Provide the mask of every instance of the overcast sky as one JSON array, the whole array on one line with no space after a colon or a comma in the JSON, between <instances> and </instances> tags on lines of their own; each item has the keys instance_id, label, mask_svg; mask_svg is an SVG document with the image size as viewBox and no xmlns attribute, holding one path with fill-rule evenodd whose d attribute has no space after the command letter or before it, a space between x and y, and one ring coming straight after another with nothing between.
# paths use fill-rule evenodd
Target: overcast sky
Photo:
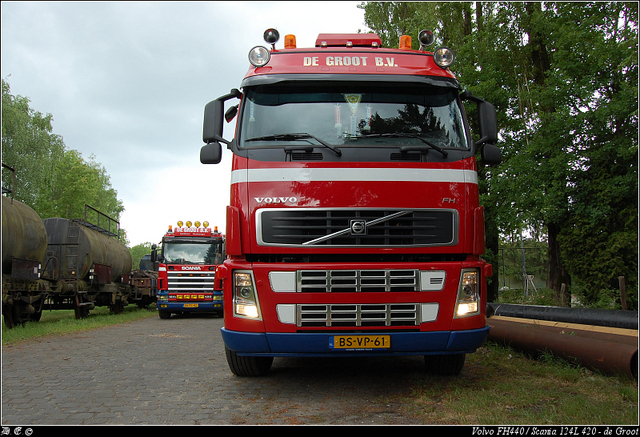
<instances>
[{"instance_id":1,"label":"overcast sky","mask_svg":"<svg viewBox=\"0 0 640 437\"><path fill-rule=\"evenodd\" d=\"M168 226L180 220L207 221L225 231L225 206L229 204L230 151L223 147L223 162L217 165L202 165L198 158L202 144L202 118L205 104L239 86L249 67L247 56L253 45L265 45L262 36L266 28L275 27L282 37L276 48L282 48L285 34L295 34L298 47L312 47L319 33L353 33L366 30L363 11L355 7L361 2L86 2L20 2L1 3L1 77L10 84L11 94L29 97L33 110L53 114L53 132L61 136L67 148L77 150L88 160L91 155L105 168L125 210L120 220L132 246L146 242L158 243ZM233 123L225 128L225 138L231 138Z\"/></svg>"}]
</instances>

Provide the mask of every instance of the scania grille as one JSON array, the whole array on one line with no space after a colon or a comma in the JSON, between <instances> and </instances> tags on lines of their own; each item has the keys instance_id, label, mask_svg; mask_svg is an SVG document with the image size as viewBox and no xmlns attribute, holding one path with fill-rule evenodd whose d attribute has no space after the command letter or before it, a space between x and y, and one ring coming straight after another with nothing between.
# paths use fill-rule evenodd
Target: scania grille
<instances>
[{"instance_id":1,"label":"scania grille","mask_svg":"<svg viewBox=\"0 0 640 437\"><path fill-rule=\"evenodd\" d=\"M361 246L378 247L401 246L440 246L455 245L457 241L458 215L456 210L444 209L394 210L370 210L302 208L260 209L257 213L258 244L268 246L295 246L312 247L316 246L349 247Z\"/></svg>"},{"instance_id":2,"label":"scania grille","mask_svg":"<svg viewBox=\"0 0 640 437\"><path fill-rule=\"evenodd\" d=\"M200 272L202 271L195 272L185 271L180 272L176 271L172 272L167 272L168 280L168 287L169 291L181 291L188 292L193 291L212 290L213 288L215 271Z\"/></svg>"},{"instance_id":3,"label":"scania grille","mask_svg":"<svg viewBox=\"0 0 640 437\"><path fill-rule=\"evenodd\" d=\"M419 305L411 303L400 303L396 304L297 304L297 327L366 327L389 326L415 326L419 324L418 309Z\"/></svg>"},{"instance_id":4,"label":"scania grille","mask_svg":"<svg viewBox=\"0 0 640 437\"><path fill-rule=\"evenodd\" d=\"M420 274L418 270L298 270L297 275L297 291L302 292L401 292L420 291Z\"/></svg>"}]
</instances>

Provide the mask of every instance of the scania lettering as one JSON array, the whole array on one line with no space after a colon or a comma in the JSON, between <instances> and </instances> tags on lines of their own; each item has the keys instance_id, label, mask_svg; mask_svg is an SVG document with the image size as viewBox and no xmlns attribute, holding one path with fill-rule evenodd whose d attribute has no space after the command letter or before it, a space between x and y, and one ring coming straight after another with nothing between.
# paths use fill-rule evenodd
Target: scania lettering
<instances>
[{"instance_id":1,"label":"scania lettering","mask_svg":"<svg viewBox=\"0 0 640 437\"><path fill-rule=\"evenodd\" d=\"M185 223L179 221L175 230L171 225L162 240L162 244L159 254L155 249L152 256L159 257L157 305L158 312L160 319L168 319L173 314L181 314L197 312L217 313L222 315L223 308L222 289L214 290L215 269L224 261L224 236L218 232L217 227L212 231L207 222Z\"/></svg>"},{"instance_id":2,"label":"scania lettering","mask_svg":"<svg viewBox=\"0 0 640 437\"><path fill-rule=\"evenodd\" d=\"M229 367L236 376L255 376L267 373L275 357L424 356L428 370L446 374L459 374L466 356L482 345L489 331L485 318L486 280L493 268L484 261L484 214L479 198L476 151L487 165L500 163L495 107L465 91L449 67L455 56L446 46L430 51L424 48L435 39L429 30L419 33L420 50L411 50L410 36L403 36L399 49L383 48L376 34L319 34L314 48L296 48L295 35L285 35L285 48L276 48L279 33L271 28L265 34L266 47L257 46L249 51L250 67L239 88L205 105L201 163L220 163L223 142L232 153L230 200L226 213L227 259L216 273L216 287L224 288L224 325L222 331ZM462 102L473 102L477 116L473 133ZM234 139L223 138L223 121L237 119Z\"/></svg>"}]
</instances>

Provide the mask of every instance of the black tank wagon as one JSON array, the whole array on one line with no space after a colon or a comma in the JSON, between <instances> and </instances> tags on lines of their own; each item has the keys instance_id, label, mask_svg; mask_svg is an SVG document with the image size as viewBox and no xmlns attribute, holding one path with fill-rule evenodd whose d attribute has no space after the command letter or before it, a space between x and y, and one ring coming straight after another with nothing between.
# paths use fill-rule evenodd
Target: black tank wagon
<instances>
[{"instance_id":1,"label":"black tank wagon","mask_svg":"<svg viewBox=\"0 0 640 437\"><path fill-rule=\"evenodd\" d=\"M117 233L112 231L112 225L118 223L96 210L85 205L85 220L78 219L72 220L60 218L50 218L43 221L48 236L48 240L43 277L56 281L55 292L50 293L45 304L45 309L74 309L78 318L86 317L89 311L96 306L108 306L115 314L122 311L132 290L129 281L132 269L132 259L129 251L124 244L117 240ZM86 217L89 210L98 215L97 224L89 222Z\"/></svg>"}]
</instances>

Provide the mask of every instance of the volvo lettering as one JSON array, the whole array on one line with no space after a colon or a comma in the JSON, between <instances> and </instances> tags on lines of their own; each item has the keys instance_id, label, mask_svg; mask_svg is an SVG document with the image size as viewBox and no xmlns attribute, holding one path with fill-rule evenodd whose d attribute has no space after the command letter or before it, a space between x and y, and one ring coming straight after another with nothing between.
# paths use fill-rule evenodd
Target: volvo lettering
<instances>
[{"instance_id":1,"label":"volvo lettering","mask_svg":"<svg viewBox=\"0 0 640 437\"><path fill-rule=\"evenodd\" d=\"M450 69L455 54L444 46L428 52L434 34L426 30L419 34L420 50L411 50L411 38L403 35L399 49L381 47L381 39L375 34L319 34L314 48L297 48L294 35L285 36L285 48L275 48L280 35L274 28L264 32L266 46L256 46L249 52L250 67L239 87L205 105L201 163L220 163L223 142L232 154L230 201L226 211L227 260L217 269L216 284L224 290L224 326L222 330L228 364L234 375L255 376L267 374L274 357L365 357L423 355L428 369L441 374L459 374L466 357L484 343L489 329L485 321L486 281L493 268L481 258L484 251L484 211L479 201L476 152L487 165L500 163L495 107L465 91ZM223 119L237 121L233 140L223 138ZM475 127L472 131L463 102L475 104Z\"/></svg>"}]
</instances>

